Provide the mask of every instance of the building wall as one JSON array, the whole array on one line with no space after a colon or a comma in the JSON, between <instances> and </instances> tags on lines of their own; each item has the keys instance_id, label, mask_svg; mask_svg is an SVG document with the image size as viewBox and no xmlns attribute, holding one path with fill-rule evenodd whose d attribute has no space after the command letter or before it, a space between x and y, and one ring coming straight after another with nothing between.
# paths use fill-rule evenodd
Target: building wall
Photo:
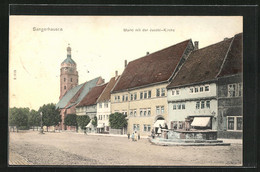
<instances>
[{"instance_id":1,"label":"building wall","mask_svg":"<svg viewBox=\"0 0 260 172\"><path fill-rule=\"evenodd\" d=\"M169 118L169 122L179 121L184 122L186 117L191 116L207 116L211 115L213 116L217 116L218 106L217 98L216 93L216 84L214 83L210 83L208 84L200 84L186 87L182 87L175 89L169 89L167 90L167 94ZM217 130L217 123L216 118L212 118L212 128L213 130ZM210 107L207 107L207 101L211 102L210 103ZM209 90L205 92L205 87L207 87L208 85ZM199 102L199 108L196 108L197 102ZM198 88L198 92L195 92L194 88ZM204 108L201 107L203 102L204 102ZM203 89L203 91L200 91L201 86ZM193 92L191 92L191 87L193 90ZM177 90L179 93L178 95L176 92ZM168 126L172 127L172 124Z\"/></svg>"},{"instance_id":2,"label":"building wall","mask_svg":"<svg viewBox=\"0 0 260 172\"><path fill-rule=\"evenodd\" d=\"M105 128L104 126L104 131L108 132L109 130L110 129L106 127L109 127L109 116L111 113L111 109L110 107L111 105L109 101L105 102L101 102L97 103L97 117L98 123L97 121L98 125L100 125L98 124L102 125L104 124ZM108 107L105 107L105 103L109 104L108 105ZM100 104L102 104L102 107L100 107Z\"/></svg>"},{"instance_id":3,"label":"building wall","mask_svg":"<svg viewBox=\"0 0 260 172\"><path fill-rule=\"evenodd\" d=\"M89 119L93 119L96 115L97 111L97 107L96 104L94 105L84 106L80 107L76 107L76 115L87 115L91 118Z\"/></svg>"},{"instance_id":4,"label":"building wall","mask_svg":"<svg viewBox=\"0 0 260 172\"><path fill-rule=\"evenodd\" d=\"M127 91L118 93L115 93L111 94L111 112L114 113L116 112L125 113L126 111L128 120L127 133L131 133L135 130L133 130L133 125L135 124L139 124L139 132L141 136L145 136L150 135L152 129L155 121L156 121L158 117L163 117L168 123L167 118L168 105L167 102L167 93L166 88L167 84L158 84L158 85L132 90L128 92ZM141 92L147 91L147 95L149 90L150 92L151 90L151 98L141 99L140 98L140 92ZM165 96L156 97L156 89L160 89L160 93L162 88L165 89ZM161 108L163 105L164 109L163 113L156 114L156 107L158 106ZM141 117L140 114L140 109L146 109L146 116L142 115ZM136 93L137 97L136 100L131 100L131 96L129 95ZM150 125L150 131L144 131L144 125ZM124 95L128 95L128 101L122 101L122 96ZM132 115L130 115L130 114L131 110L136 110L136 114L134 117L134 111ZM120 96L120 101L115 100L115 96ZM148 109L150 109L150 116L148 116ZM161 109L160 110L161 113Z\"/></svg>"},{"instance_id":5,"label":"building wall","mask_svg":"<svg viewBox=\"0 0 260 172\"><path fill-rule=\"evenodd\" d=\"M240 96L238 93L239 89L237 89L236 93L237 93L234 97L230 97L228 93L229 88L229 84L237 84L235 85L241 84L242 87L242 76L240 75L234 75L227 77L219 78L218 83L218 137L223 138L242 138L243 131L241 128L241 130L237 127L238 119L243 119L243 99L242 94ZM228 126L228 118L231 118L230 117L234 119L234 129L229 129ZM242 92L243 94L242 88L241 89L241 94Z\"/></svg>"}]
</instances>

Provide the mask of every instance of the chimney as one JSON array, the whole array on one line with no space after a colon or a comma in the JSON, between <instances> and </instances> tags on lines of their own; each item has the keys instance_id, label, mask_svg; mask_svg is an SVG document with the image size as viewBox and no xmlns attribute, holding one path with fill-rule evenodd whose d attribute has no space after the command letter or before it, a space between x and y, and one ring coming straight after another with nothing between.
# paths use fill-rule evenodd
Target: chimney
<instances>
[{"instance_id":1,"label":"chimney","mask_svg":"<svg viewBox=\"0 0 260 172\"><path fill-rule=\"evenodd\" d=\"M127 60L125 60L125 69L127 65Z\"/></svg>"},{"instance_id":2,"label":"chimney","mask_svg":"<svg viewBox=\"0 0 260 172\"><path fill-rule=\"evenodd\" d=\"M146 55L149 55L149 52L146 52Z\"/></svg>"},{"instance_id":3,"label":"chimney","mask_svg":"<svg viewBox=\"0 0 260 172\"><path fill-rule=\"evenodd\" d=\"M115 71L115 77L118 77L118 71Z\"/></svg>"},{"instance_id":4,"label":"chimney","mask_svg":"<svg viewBox=\"0 0 260 172\"><path fill-rule=\"evenodd\" d=\"M198 41L194 41L194 50L198 50L199 48L199 42Z\"/></svg>"},{"instance_id":5,"label":"chimney","mask_svg":"<svg viewBox=\"0 0 260 172\"><path fill-rule=\"evenodd\" d=\"M228 40L228 37L226 37L225 36L224 41Z\"/></svg>"}]
</instances>

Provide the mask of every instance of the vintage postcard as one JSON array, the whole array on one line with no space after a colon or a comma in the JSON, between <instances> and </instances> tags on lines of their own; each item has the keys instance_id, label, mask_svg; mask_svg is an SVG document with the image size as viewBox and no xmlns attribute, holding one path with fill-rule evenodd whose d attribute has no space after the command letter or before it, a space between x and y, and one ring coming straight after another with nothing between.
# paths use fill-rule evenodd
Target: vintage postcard
<instances>
[{"instance_id":1,"label":"vintage postcard","mask_svg":"<svg viewBox=\"0 0 260 172\"><path fill-rule=\"evenodd\" d=\"M243 166L243 105L243 16L87 16L9 15L9 113L8 117L9 125L9 157L8 162L10 166L64 166L217 166Z\"/></svg>"}]
</instances>

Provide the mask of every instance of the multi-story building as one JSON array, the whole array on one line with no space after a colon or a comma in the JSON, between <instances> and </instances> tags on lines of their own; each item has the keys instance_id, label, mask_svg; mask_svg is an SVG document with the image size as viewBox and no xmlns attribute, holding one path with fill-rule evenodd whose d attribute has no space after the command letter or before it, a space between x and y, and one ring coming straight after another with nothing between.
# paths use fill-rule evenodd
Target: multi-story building
<instances>
[{"instance_id":1,"label":"multi-story building","mask_svg":"<svg viewBox=\"0 0 260 172\"><path fill-rule=\"evenodd\" d=\"M153 127L157 128L160 121L162 125L168 122L168 108L166 87L172 78L183 64L187 57L194 47L190 39L151 54L145 56L136 60L129 62L126 67L111 93L111 113L119 112L127 115L128 121L127 132L131 133L136 130L142 136L146 136L150 134Z\"/></svg>"},{"instance_id":2,"label":"multi-story building","mask_svg":"<svg viewBox=\"0 0 260 172\"><path fill-rule=\"evenodd\" d=\"M107 85L107 82L106 84L102 83L98 84L100 85L97 85L91 89L90 90L87 94L76 106L76 115L80 116L81 115L88 115L90 117L91 121L95 119L93 118L96 117L97 109L97 100L103 91L104 89ZM95 129L92 125L92 131Z\"/></svg>"},{"instance_id":3,"label":"multi-story building","mask_svg":"<svg viewBox=\"0 0 260 172\"><path fill-rule=\"evenodd\" d=\"M169 120L171 124L169 128L178 129L190 129L191 127L198 128L206 128L214 130L218 130L218 136L225 135L229 129L237 131L237 127L241 132L242 124L242 102L241 95L242 80L241 76L242 66L242 34L238 34L231 38L209 46L201 49L195 50L191 53L182 67L167 87L168 103Z\"/></svg>"},{"instance_id":4,"label":"multi-story building","mask_svg":"<svg viewBox=\"0 0 260 172\"><path fill-rule=\"evenodd\" d=\"M99 133L107 132L108 134L109 130L109 117L111 113L111 93L110 93L112 89L117 81L119 77L118 75L117 77L117 73L116 71L116 76L110 79L110 80L105 88L101 94L97 101L97 129Z\"/></svg>"}]
</instances>

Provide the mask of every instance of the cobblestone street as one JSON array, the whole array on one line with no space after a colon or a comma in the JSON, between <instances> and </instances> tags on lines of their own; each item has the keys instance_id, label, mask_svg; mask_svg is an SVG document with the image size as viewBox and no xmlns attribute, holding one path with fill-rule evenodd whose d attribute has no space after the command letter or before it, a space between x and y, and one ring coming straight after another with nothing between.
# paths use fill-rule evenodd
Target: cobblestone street
<instances>
[{"instance_id":1,"label":"cobblestone street","mask_svg":"<svg viewBox=\"0 0 260 172\"><path fill-rule=\"evenodd\" d=\"M136 142L133 142L125 137L109 137L103 136L85 135L81 133L64 132L58 133L49 132L41 135L36 131L28 131L17 133L11 132L9 142L9 165L104 165L143 165L147 166L152 165L159 166L179 166L184 165L201 166L237 166L242 165L242 145L238 143L231 144L231 146L161 146L153 145L146 139L142 139Z\"/></svg>"}]
</instances>

